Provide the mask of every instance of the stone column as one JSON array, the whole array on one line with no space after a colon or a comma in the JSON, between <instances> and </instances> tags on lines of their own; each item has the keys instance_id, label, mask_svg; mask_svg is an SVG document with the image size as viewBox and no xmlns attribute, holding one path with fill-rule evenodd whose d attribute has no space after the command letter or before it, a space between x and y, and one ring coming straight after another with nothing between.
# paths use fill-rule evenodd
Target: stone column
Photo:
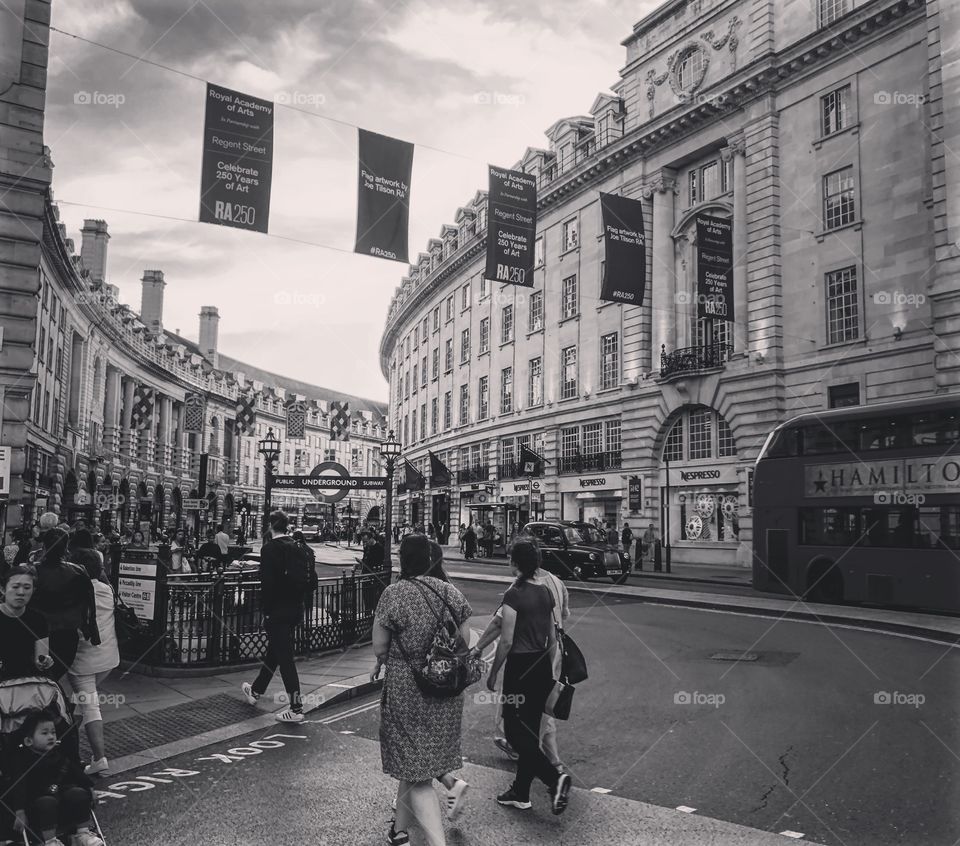
<instances>
[{"instance_id":1,"label":"stone column","mask_svg":"<svg viewBox=\"0 0 960 846\"><path fill-rule=\"evenodd\" d=\"M675 249L672 234L675 223L675 197L677 190L677 181L672 171L662 170L652 183L643 189L644 198L653 198L653 251L651 297L652 308L651 323L651 371L660 371L661 351L664 346L668 353L674 350L676 342L676 308Z\"/></svg>"},{"instance_id":2,"label":"stone column","mask_svg":"<svg viewBox=\"0 0 960 846\"><path fill-rule=\"evenodd\" d=\"M158 447L156 451L156 459L164 471L168 471L171 460L171 432L172 398L165 395L159 398L159 414L160 414Z\"/></svg>"},{"instance_id":3,"label":"stone column","mask_svg":"<svg viewBox=\"0 0 960 846\"><path fill-rule=\"evenodd\" d=\"M733 234L733 265L734 317L732 339L735 355L748 354L747 248L748 244L747 221L747 188L745 155L746 149L744 139L740 138L730 139L729 146L720 151L722 159L731 163L733 189L734 193Z\"/></svg>"},{"instance_id":4,"label":"stone column","mask_svg":"<svg viewBox=\"0 0 960 846\"><path fill-rule=\"evenodd\" d=\"M175 412L177 419L176 433L173 458L174 470L175 474L179 476L184 475L187 461L187 436L184 431L185 423L185 403L181 402L176 404Z\"/></svg>"},{"instance_id":5,"label":"stone column","mask_svg":"<svg viewBox=\"0 0 960 846\"><path fill-rule=\"evenodd\" d=\"M132 379L124 379L122 385L121 438L121 452L124 457L129 459L134 457L134 452L136 440L136 434L132 428L132 422L133 402L135 386Z\"/></svg>"},{"instance_id":6,"label":"stone column","mask_svg":"<svg viewBox=\"0 0 960 846\"><path fill-rule=\"evenodd\" d=\"M104 451L110 455L116 455L119 449L120 437L120 409L121 387L121 374L119 370L106 366L105 371L105 397L103 413L104 423L103 443Z\"/></svg>"}]
</instances>

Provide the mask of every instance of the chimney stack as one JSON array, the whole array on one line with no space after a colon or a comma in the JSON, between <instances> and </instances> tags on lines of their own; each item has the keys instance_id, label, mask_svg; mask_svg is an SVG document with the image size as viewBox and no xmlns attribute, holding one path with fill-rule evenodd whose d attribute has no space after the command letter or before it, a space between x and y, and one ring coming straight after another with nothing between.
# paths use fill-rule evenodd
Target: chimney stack
<instances>
[{"instance_id":1,"label":"chimney stack","mask_svg":"<svg viewBox=\"0 0 960 846\"><path fill-rule=\"evenodd\" d=\"M89 272L89 278L92 283L101 284L105 281L108 242L110 238L106 221L97 219L86 219L81 230L82 239L81 252L81 260L83 265Z\"/></svg>"},{"instance_id":2,"label":"chimney stack","mask_svg":"<svg viewBox=\"0 0 960 846\"><path fill-rule=\"evenodd\" d=\"M218 367L218 355L217 351L219 315L217 307L213 306L202 306L200 314L199 345L201 354L208 359L214 367Z\"/></svg>"},{"instance_id":3,"label":"chimney stack","mask_svg":"<svg viewBox=\"0 0 960 846\"><path fill-rule=\"evenodd\" d=\"M145 270L142 279L142 292L140 318L153 334L158 335L162 333L162 320L164 289L166 284L161 270Z\"/></svg>"}]
</instances>

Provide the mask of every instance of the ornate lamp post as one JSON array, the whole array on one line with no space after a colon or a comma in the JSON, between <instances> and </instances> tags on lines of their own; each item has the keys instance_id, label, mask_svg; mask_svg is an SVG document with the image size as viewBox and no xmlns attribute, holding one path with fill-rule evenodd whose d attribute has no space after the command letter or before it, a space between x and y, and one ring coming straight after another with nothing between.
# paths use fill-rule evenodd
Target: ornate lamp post
<instances>
[{"instance_id":1,"label":"ornate lamp post","mask_svg":"<svg viewBox=\"0 0 960 846\"><path fill-rule=\"evenodd\" d=\"M385 528L384 551L384 570L389 572L391 568L392 515L393 481L396 462L401 453L402 447L393 430L390 430L387 440L381 444L380 453L386 463L387 480L385 514L384 524Z\"/></svg>"},{"instance_id":2,"label":"ornate lamp post","mask_svg":"<svg viewBox=\"0 0 960 846\"><path fill-rule=\"evenodd\" d=\"M266 437L258 442L258 452L264 456L265 466L265 502L264 509L263 530L265 534L268 526L268 521L271 510L271 499L274 463L279 459L281 443L275 436L271 426L268 430Z\"/></svg>"}]
</instances>

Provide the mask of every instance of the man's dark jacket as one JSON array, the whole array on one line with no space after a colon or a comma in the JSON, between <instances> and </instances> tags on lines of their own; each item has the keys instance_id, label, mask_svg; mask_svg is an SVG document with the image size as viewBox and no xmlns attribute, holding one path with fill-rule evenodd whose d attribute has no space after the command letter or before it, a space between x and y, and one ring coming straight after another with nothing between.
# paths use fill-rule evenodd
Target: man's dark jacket
<instances>
[{"instance_id":1,"label":"man's dark jacket","mask_svg":"<svg viewBox=\"0 0 960 846\"><path fill-rule=\"evenodd\" d=\"M265 543L261 549L260 558L261 600L262 613L273 621L295 624L302 618L305 599L304 593L296 587L296 582L290 575L297 568L304 566L303 553L291 537L284 534Z\"/></svg>"}]
</instances>

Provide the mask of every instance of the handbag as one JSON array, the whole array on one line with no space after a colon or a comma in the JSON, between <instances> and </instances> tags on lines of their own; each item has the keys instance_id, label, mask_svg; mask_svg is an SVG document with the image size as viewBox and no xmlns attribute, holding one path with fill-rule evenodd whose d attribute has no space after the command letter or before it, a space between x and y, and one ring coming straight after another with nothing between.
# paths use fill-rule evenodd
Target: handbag
<instances>
[{"instance_id":1,"label":"handbag","mask_svg":"<svg viewBox=\"0 0 960 846\"><path fill-rule=\"evenodd\" d=\"M448 698L458 695L467 687L480 680L482 673L482 661L479 655L474 656L463 639L453 617L453 611L445 596L428 584L423 584L415 580L411 580L426 597L422 587L427 587L443 601L450 616L439 615L428 600L427 603L437 618L437 625L432 642L422 666L418 667L413 664L403 647L399 636L396 641L404 659L409 666L415 682L422 693L433 698Z\"/></svg>"},{"instance_id":2,"label":"handbag","mask_svg":"<svg viewBox=\"0 0 960 846\"><path fill-rule=\"evenodd\" d=\"M569 719L575 689L573 685L560 680L555 680L544 707L545 714L556 719L565 720Z\"/></svg>"},{"instance_id":3,"label":"handbag","mask_svg":"<svg viewBox=\"0 0 960 846\"><path fill-rule=\"evenodd\" d=\"M115 588L111 585L114 596L114 620L118 646L122 647L139 642L150 633L148 628L137 616L134 610L124 602Z\"/></svg>"},{"instance_id":4,"label":"handbag","mask_svg":"<svg viewBox=\"0 0 960 846\"><path fill-rule=\"evenodd\" d=\"M561 656L561 663L560 676L562 680L572 685L588 680L588 673L586 663L582 652L571 636L565 633L561 623L557 617L557 604L555 601L553 612L557 643Z\"/></svg>"}]
</instances>

